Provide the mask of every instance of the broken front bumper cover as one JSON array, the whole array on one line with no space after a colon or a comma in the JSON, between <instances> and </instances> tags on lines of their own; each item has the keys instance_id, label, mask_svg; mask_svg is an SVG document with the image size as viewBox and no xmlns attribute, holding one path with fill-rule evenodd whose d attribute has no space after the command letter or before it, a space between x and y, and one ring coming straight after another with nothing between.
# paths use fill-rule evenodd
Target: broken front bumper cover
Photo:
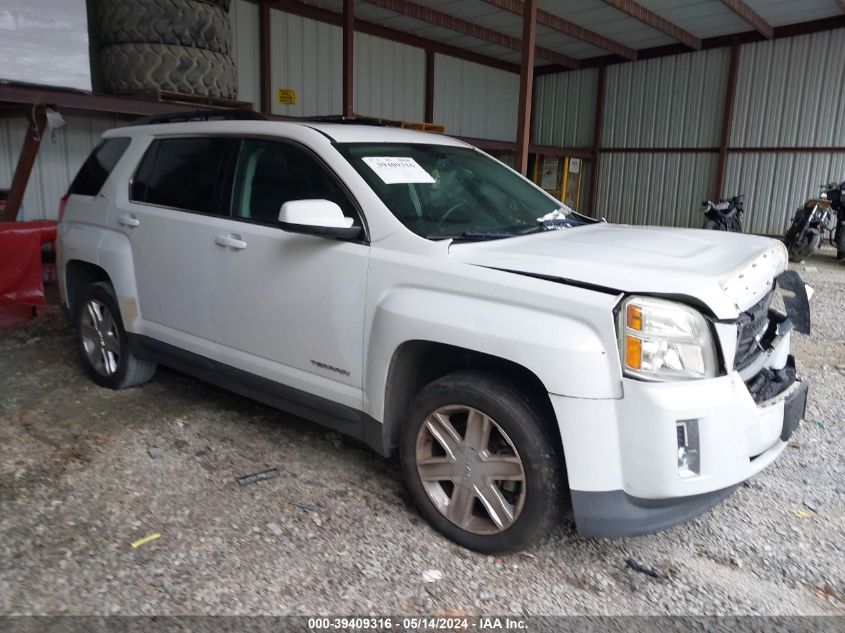
<instances>
[{"instance_id":1,"label":"broken front bumper cover","mask_svg":"<svg viewBox=\"0 0 845 633\"><path fill-rule=\"evenodd\" d=\"M628 494L623 490L601 491L571 491L572 508L577 530L582 536L615 538L645 534L673 527L707 511L729 496L741 483L737 483L720 489L695 495L655 499L641 498ZM799 425L805 414L808 384L797 378L783 393L783 421L779 442L768 451L749 460L752 464L757 460L769 463L776 457Z\"/></svg>"}]
</instances>

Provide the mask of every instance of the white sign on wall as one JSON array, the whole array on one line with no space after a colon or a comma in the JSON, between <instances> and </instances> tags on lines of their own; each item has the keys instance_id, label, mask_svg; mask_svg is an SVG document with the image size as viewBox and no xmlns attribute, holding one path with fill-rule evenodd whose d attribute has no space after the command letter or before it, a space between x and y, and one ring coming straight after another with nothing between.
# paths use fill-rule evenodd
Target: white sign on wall
<instances>
[{"instance_id":1,"label":"white sign on wall","mask_svg":"<svg viewBox=\"0 0 845 633\"><path fill-rule=\"evenodd\" d=\"M70 88L87 91L92 89L91 81L86 0L3 0L0 4L0 49L2 56L0 67L0 81L15 82Z\"/></svg>"}]
</instances>

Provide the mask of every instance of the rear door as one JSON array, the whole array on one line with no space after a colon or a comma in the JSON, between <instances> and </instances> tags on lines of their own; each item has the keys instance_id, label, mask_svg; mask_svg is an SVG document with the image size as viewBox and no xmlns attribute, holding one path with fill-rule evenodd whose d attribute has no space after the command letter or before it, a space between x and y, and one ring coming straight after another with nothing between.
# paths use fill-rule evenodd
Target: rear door
<instances>
[{"instance_id":1,"label":"rear door","mask_svg":"<svg viewBox=\"0 0 845 633\"><path fill-rule=\"evenodd\" d=\"M128 205L115 211L114 221L131 242L142 329L142 333L169 344L209 357L213 356L211 329L212 255L215 248L214 238L228 213L228 203L223 176L235 141L225 137L200 137L156 138L146 152L132 179Z\"/></svg>"},{"instance_id":2,"label":"rear door","mask_svg":"<svg viewBox=\"0 0 845 633\"><path fill-rule=\"evenodd\" d=\"M369 247L364 241L342 241L286 232L278 223L279 210L285 201L303 199L327 199L337 203L359 226L363 222L358 208L339 180L310 150L292 142L262 139L245 139L241 142L232 189L232 217L224 222L226 228L215 237L221 240L235 240L231 246L219 245L213 250L214 291L211 296L214 335L219 361L234 368L358 409L362 407L362 376L364 304Z\"/></svg>"}]
</instances>

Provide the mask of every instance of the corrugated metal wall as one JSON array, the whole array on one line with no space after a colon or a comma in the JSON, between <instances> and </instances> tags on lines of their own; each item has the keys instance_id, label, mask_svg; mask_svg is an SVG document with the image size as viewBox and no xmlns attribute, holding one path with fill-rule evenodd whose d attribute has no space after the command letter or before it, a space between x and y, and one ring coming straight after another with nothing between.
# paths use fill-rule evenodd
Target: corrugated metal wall
<instances>
[{"instance_id":1,"label":"corrugated metal wall","mask_svg":"<svg viewBox=\"0 0 845 633\"><path fill-rule=\"evenodd\" d=\"M434 88L434 122L444 125L447 133L463 136L510 141L516 140L519 82L519 75L447 56L438 54L435 57Z\"/></svg>"},{"instance_id":2,"label":"corrugated metal wall","mask_svg":"<svg viewBox=\"0 0 845 633\"><path fill-rule=\"evenodd\" d=\"M736 147L845 147L845 101L841 94L845 79L845 30L840 29L806 36L746 45L741 48L738 72L738 90L734 110L730 145ZM825 182L845 180L845 153L763 153L729 154L723 195L746 193L746 212L744 221L749 231L774 235L783 234L796 208L807 198L818 193L818 185Z\"/></svg>"},{"instance_id":3,"label":"corrugated metal wall","mask_svg":"<svg viewBox=\"0 0 845 633\"><path fill-rule=\"evenodd\" d=\"M244 0L234 0L230 7L230 18L233 40L233 56L238 72L238 82L239 100L250 102L256 106L260 104L259 40L258 35L258 5Z\"/></svg>"},{"instance_id":4,"label":"corrugated metal wall","mask_svg":"<svg viewBox=\"0 0 845 633\"><path fill-rule=\"evenodd\" d=\"M724 194L746 193L745 204L744 227L749 232L771 235L780 235L784 233L796 210L806 199L819 193L819 184L845 180L845 153L805 153L771 153L731 154L728 158Z\"/></svg>"},{"instance_id":5,"label":"corrugated metal wall","mask_svg":"<svg viewBox=\"0 0 845 633\"><path fill-rule=\"evenodd\" d=\"M606 148L701 148L718 146L722 122L721 115L726 87L729 59L728 48L705 51L612 66L607 68L602 144ZM718 163L718 155L711 153L610 153L601 154L597 198L597 215L618 222L688 227L701 227L701 201L711 196Z\"/></svg>"},{"instance_id":6,"label":"corrugated metal wall","mask_svg":"<svg viewBox=\"0 0 845 633\"><path fill-rule=\"evenodd\" d=\"M845 28L810 35L746 45L741 48L738 72L738 86L730 143L733 147L782 147L845 146L845 100L841 97L845 80Z\"/></svg>"},{"instance_id":7,"label":"corrugated metal wall","mask_svg":"<svg viewBox=\"0 0 845 633\"><path fill-rule=\"evenodd\" d=\"M718 156L714 154L690 153L612 153L602 155L598 183L596 217L603 217L612 222L700 228L702 224L701 202L710 196L717 168Z\"/></svg>"},{"instance_id":8,"label":"corrugated metal wall","mask_svg":"<svg viewBox=\"0 0 845 633\"><path fill-rule=\"evenodd\" d=\"M721 127L721 116L729 59L729 49L710 50L611 66L607 67L602 142L603 147L627 148L636 147L718 147Z\"/></svg>"},{"instance_id":9,"label":"corrugated metal wall","mask_svg":"<svg viewBox=\"0 0 845 633\"><path fill-rule=\"evenodd\" d=\"M561 147L590 147L593 143L595 112L599 74L597 69L584 70L538 77L535 83L532 129L533 142L540 144Z\"/></svg>"},{"instance_id":10,"label":"corrugated metal wall","mask_svg":"<svg viewBox=\"0 0 845 633\"><path fill-rule=\"evenodd\" d=\"M296 105L282 105L277 103L274 95L272 108L274 113L295 116L313 116L339 114L342 108L342 31L339 27L278 11L271 11L271 71L273 92L279 87L296 90Z\"/></svg>"},{"instance_id":11,"label":"corrugated metal wall","mask_svg":"<svg viewBox=\"0 0 845 633\"><path fill-rule=\"evenodd\" d=\"M54 136L49 132L45 133L22 203L22 211L17 218L25 220L56 219L59 200L66 192L69 184L90 152L99 140L102 133L111 128L123 125L126 119L105 115L65 115L66 125L56 131ZM0 188L9 188L26 132L28 123L23 117L0 118Z\"/></svg>"},{"instance_id":12,"label":"corrugated metal wall","mask_svg":"<svg viewBox=\"0 0 845 633\"><path fill-rule=\"evenodd\" d=\"M425 50L364 34L356 33L354 44L353 95L355 112L362 115L400 120L419 121L424 120L425 94Z\"/></svg>"}]
</instances>

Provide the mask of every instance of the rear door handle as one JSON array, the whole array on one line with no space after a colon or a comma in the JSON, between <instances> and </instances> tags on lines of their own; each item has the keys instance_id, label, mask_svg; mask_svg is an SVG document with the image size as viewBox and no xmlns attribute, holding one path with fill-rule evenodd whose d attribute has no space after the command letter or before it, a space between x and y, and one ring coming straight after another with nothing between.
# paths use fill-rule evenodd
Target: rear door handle
<instances>
[{"instance_id":1,"label":"rear door handle","mask_svg":"<svg viewBox=\"0 0 845 633\"><path fill-rule=\"evenodd\" d=\"M241 236L233 235L218 235L215 239L215 243L222 246L239 250L243 250L247 247L247 243L239 238Z\"/></svg>"},{"instance_id":2,"label":"rear door handle","mask_svg":"<svg viewBox=\"0 0 845 633\"><path fill-rule=\"evenodd\" d=\"M140 222L136 216L132 214L128 214L117 217L117 222L122 225L129 227L135 227L139 226Z\"/></svg>"}]
</instances>

